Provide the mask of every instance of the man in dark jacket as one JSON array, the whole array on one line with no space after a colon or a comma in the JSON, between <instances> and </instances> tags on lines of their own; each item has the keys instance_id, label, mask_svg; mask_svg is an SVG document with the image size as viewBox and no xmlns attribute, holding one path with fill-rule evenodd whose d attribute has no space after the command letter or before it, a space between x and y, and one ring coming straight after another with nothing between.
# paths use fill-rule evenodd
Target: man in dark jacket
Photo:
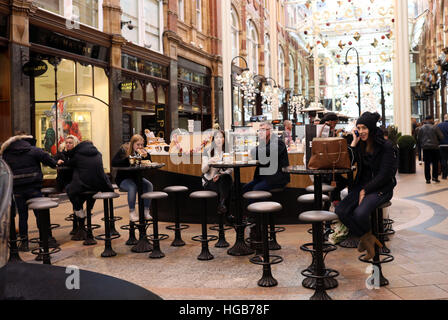
<instances>
[{"instance_id":1,"label":"man in dark jacket","mask_svg":"<svg viewBox=\"0 0 448 320\"><path fill-rule=\"evenodd\" d=\"M444 114L444 121L438 125L439 128L443 134L444 137L440 144L440 152L442 172L442 179L447 179L448 173L448 164L447 166L448 158L448 114Z\"/></svg>"},{"instance_id":2,"label":"man in dark jacket","mask_svg":"<svg viewBox=\"0 0 448 320\"><path fill-rule=\"evenodd\" d=\"M261 166L258 166L255 171L253 181L250 182L243 187L243 192L246 192L254 190L261 190L268 191L272 189L285 187L290 181L290 174L282 172L282 168L289 166L289 162L287 148L283 140L271 134L271 124L266 122L260 125L259 134L260 145L251 151L252 158L260 161Z\"/></svg>"},{"instance_id":3,"label":"man in dark jacket","mask_svg":"<svg viewBox=\"0 0 448 320\"><path fill-rule=\"evenodd\" d=\"M81 227L82 226L86 215L83 209L83 204L87 199L87 197L81 194L86 191L109 192L113 191L113 188L109 180L104 171L103 166L102 155L90 141L85 141L80 143L70 151L70 159L64 163L67 166L73 168L73 174L71 182L66 187L67 194L73 205L76 215L80 220ZM94 201L88 204L92 209Z\"/></svg>"},{"instance_id":4,"label":"man in dark jacket","mask_svg":"<svg viewBox=\"0 0 448 320\"><path fill-rule=\"evenodd\" d=\"M431 162L433 167L432 174L432 180L437 183L441 181L438 180L438 164L440 157L439 144L444 138L443 134L438 126L434 126L434 118L430 115L426 117L425 124L421 127L418 133L418 140L423 151L423 158L425 169L425 173L426 183L429 184L431 183Z\"/></svg>"},{"instance_id":5,"label":"man in dark jacket","mask_svg":"<svg viewBox=\"0 0 448 320\"><path fill-rule=\"evenodd\" d=\"M43 175L41 169L41 163L54 168L56 167L56 161L46 152L39 148L35 147L36 140L31 135L17 135L8 139L2 146L0 150L0 154L10 167L14 175L13 192L16 205L19 215L19 231L21 238L27 238L28 232L28 227L27 223L28 217L28 208L25 202L29 199L42 196L41 191L43 179ZM21 243L20 251L28 251L28 241L26 240Z\"/></svg>"}]
</instances>

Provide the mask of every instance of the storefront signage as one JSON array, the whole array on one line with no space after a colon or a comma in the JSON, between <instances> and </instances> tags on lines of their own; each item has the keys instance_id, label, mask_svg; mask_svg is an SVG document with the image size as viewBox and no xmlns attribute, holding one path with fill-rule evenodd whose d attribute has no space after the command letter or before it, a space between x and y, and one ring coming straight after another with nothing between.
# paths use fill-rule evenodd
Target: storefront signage
<instances>
[{"instance_id":1,"label":"storefront signage","mask_svg":"<svg viewBox=\"0 0 448 320\"><path fill-rule=\"evenodd\" d=\"M156 105L156 115L157 127L157 131L156 136L164 138L165 136L165 124L166 118L165 105L163 104L158 104L160 105Z\"/></svg>"},{"instance_id":2,"label":"storefront signage","mask_svg":"<svg viewBox=\"0 0 448 320\"><path fill-rule=\"evenodd\" d=\"M168 68L159 64L126 54L122 54L122 68L152 76L159 78L168 79Z\"/></svg>"},{"instance_id":3,"label":"storefront signage","mask_svg":"<svg viewBox=\"0 0 448 320\"><path fill-rule=\"evenodd\" d=\"M32 25L30 25L30 42L33 43L60 50L90 58L106 62L109 60L109 48L80 40L54 32Z\"/></svg>"},{"instance_id":4,"label":"storefront signage","mask_svg":"<svg viewBox=\"0 0 448 320\"><path fill-rule=\"evenodd\" d=\"M119 85L119 89L121 92L125 92L127 93L132 92L132 91L137 89L137 84L135 81L129 80L131 81L125 81L120 83Z\"/></svg>"},{"instance_id":5,"label":"storefront signage","mask_svg":"<svg viewBox=\"0 0 448 320\"><path fill-rule=\"evenodd\" d=\"M37 77L44 74L48 69L48 68L47 64L42 61L38 61L32 60L24 64L22 68L24 74L31 77Z\"/></svg>"}]
</instances>

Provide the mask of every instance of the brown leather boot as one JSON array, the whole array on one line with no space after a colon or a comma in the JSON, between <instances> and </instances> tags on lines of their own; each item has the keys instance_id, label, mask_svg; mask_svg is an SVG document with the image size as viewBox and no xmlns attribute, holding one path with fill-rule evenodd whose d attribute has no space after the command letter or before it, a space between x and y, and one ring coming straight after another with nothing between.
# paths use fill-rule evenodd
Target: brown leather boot
<instances>
[{"instance_id":1,"label":"brown leather boot","mask_svg":"<svg viewBox=\"0 0 448 320\"><path fill-rule=\"evenodd\" d=\"M367 250L367 254L365 255L364 259L368 260L372 259L375 255L375 242L381 249L383 246L379 240L370 232L368 233L366 233L365 245L365 250Z\"/></svg>"}]
</instances>

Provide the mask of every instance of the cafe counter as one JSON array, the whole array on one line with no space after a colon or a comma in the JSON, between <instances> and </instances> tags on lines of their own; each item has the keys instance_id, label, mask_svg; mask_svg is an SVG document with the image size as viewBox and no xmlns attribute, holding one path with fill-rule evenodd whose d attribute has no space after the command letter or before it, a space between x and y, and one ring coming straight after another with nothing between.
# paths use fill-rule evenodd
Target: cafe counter
<instances>
[{"instance_id":1,"label":"cafe counter","mask_svg":"<svg viewBox=\"0 0 448 320\"><path fill-rule=\"evenodd\" d=\"M168 152L159 152L157 153L151 153L151 158L153 162L161 162L167 165L160 170L183 175L201 177L202 173L201 168L201 154L180 157L176 154L173 154L171 158ZM310 185L312 185L312 181L308 175L291 175L291 180L287 187L288 188L305 188ZM241 168L241 183L249 183L253 178L255 167ZM304 153L294 153L290 152L288 155L290 165L303 165Z\"/></svg>"}]
</instances>

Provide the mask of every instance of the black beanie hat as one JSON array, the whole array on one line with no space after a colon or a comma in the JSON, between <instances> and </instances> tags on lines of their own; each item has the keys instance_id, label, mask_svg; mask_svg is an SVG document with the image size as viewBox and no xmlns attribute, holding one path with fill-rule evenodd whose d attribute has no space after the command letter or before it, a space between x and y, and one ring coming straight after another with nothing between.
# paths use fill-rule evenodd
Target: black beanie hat
<instances>
[{"instance_id":1,"label":"black beanie hat","mask_svg":"<svg viewBox=\"0 0 448 320\"><path fill-rule=\"evenodd\" d=\"M381 117L377 112L373 113L369 112L364 112L359 118L356 123L356 125L361 124L365 125L369 130L370 133L374 133L377 129L378 128L376 124L377 124Z\"/></svg>"},{"instance_id":2,"label":"black beanie hat","mask_svg":"<svg viewBox=\"0 0 448 320\"><path fill-rule=\"evenodd\" d=\"M326 122L324 121L336 121L338 120L338 116L334 112L330 112L326 114L325 114L322 120L322 121Z\"/></svg>"}]
</instances>

